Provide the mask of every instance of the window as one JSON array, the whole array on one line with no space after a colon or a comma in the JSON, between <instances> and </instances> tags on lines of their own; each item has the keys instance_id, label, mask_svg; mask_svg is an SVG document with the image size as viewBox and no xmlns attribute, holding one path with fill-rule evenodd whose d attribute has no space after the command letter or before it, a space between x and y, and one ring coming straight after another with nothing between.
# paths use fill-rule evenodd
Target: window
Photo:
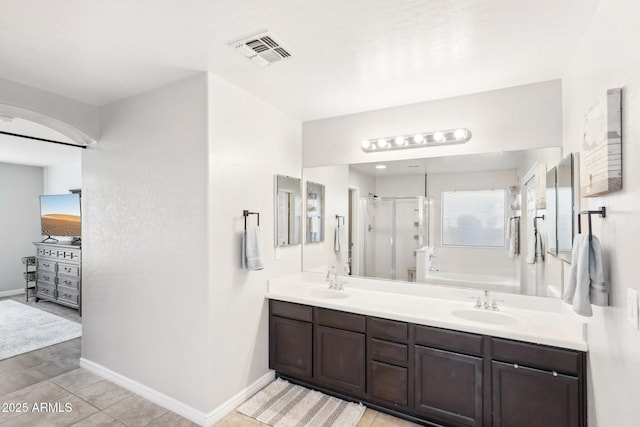
<instances>
[{"instance_id":1,"label":"window","mask_svg":"<svg viewBox=\"0 0 640 427\"><path fill-rule=\"evenodd\" d=\"M504 189L497 190L463 191L442 192L442 245L461 246L494 247L505 247L505 221L506 213L505 209L506 193Z\"/></svg>"}]
</instances>

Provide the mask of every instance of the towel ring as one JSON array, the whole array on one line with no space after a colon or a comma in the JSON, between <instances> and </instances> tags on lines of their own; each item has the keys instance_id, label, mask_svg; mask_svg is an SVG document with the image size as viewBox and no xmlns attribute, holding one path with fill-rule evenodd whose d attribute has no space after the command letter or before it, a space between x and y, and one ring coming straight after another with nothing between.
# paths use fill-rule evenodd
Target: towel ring
<instances>
[{"instance_id":1,"label":"towel ring","mask_svg":"<svg viewBox=\"0 0 640 427\"><path fill-rule=\"evenodd\" d=\"M250 215L257 215L257 226L261 225L260 224L260 214L257 212L251 212L248 210L243 210L244 222L244 228L246 231L247 227L247 217Z\"/></svg>"},{"instance_id":2,"label":"towel ring","mask_svg":"<svg viewBox=\"0 0 640 427\"><path fill-rule=\"evenodd\" d=\"M580 215L588 215L588 229L589 241L593 240L592 239L592 227L591 214L598 214L602 218L606 218L606 207L602 206L597 210L586 210L579 212L577 216L578 218L578 233L581 234L581 219Z\"/></svg>"}]
</instances>

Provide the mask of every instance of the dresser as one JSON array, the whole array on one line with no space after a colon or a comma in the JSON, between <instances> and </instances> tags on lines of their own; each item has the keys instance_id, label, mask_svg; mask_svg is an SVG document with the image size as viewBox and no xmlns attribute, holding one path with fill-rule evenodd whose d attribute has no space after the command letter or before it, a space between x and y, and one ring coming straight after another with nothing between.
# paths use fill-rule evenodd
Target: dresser
<instances>
[{"instance_id":1,"label":"dresser","mask_svg":"<svg viewBox=\"0 0 640 427\"><path fill-rule=\"evenodd\" d=\"M81 315L81 295L82 291L81 266L81 247L63 243L48 243L34 242L36 249L36 303L41 299L78 309Z\"/></svg>"}]
</instances>

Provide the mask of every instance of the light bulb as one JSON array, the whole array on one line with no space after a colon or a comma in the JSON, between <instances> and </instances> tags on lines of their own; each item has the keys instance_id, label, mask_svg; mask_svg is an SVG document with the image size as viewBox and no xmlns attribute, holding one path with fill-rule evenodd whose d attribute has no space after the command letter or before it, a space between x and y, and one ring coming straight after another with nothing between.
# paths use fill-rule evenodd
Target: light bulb
<instances>
[{"instance_id":1,"label":"light bulb","mask_svg":"<svg viewBox=\"0 0 640 427\"><path fill-rule=\"evenodd\" d=\"M371 142L368 140L363 140L361 143L361 147L365 150L367 150L371 148Z\"/></svg>"},{"instance_id":2,"label":"light bulb","mask_svg":"<svg viewBox=\"0 0 640 427\"><path fill-rule=\"evenodd\" d=\"M467 132L463 129L458 129L454 131L454 136L457 140L461 140L463 139L467 136Z\"/></svg>"},{"instance_id":3,"label":"light bulb","mask_svg":"<svg viewBox=\"0 0 640 427\"><path fill-rule=\"evenodd\" d=\"M444 140L444 134L441 132L437 132L432 136L434 136L434 140L437 142L443 142Z\"/></svg>"},{"instance_id":4,"label":"light bulb","mask_svg":"<svg viewBox=\"0 0 640 427\"><path fill-rule=\"evenodd\" d=\"M377 146L381 148L383 148L387 147L388 143L387 139L381 138L377 140Z\"/></svg>"},{"instance_id":5,"label":"light bulb","mask_svg":"<svg viewBox=\"0 0 640 427\"><path fill-rule=\"evenodd\" d=\"M413 141L418 144L420 144L424 142L424 135L420 134L417 134L413 136Z\"/></svg>"},{"instance_id":6,"label":"light bulb","mask_svg":"<svg viewBox=\"0 0 640 427\"><path fill-rule=\"evenodd\" d=\"M406 139L404 137L398 136L400 137L396 137L394 141L395 141L395 145L399 146L406 145Z\"/></svg>"},{"instance_id":7,"label":"light bulb","mask_svg":"<svg viewBox=\"0 0 640 427\"><path fill-rule=\"evenodd\" d=\"M385 165L379 164L381 165L376 165L375 168L378 169L385 169L388 167Z\"/></svg>"}]
</instances>

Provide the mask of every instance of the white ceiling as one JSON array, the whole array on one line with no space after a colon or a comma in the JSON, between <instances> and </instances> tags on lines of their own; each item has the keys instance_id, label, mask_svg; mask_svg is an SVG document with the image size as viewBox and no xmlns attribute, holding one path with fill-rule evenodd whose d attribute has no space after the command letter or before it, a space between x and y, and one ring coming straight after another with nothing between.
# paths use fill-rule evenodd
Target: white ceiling
<instances>
[{"instance_id":1,"label":"white ceiling","mask_svg":"<svg viewBox=\"0 0 640 427\"><path fill-rule=\"evenodd\" d=\"M3 0L0 18L0 77L98 105L107 104L207 69L302 120L308 120L560 78L600 0L280 0L121 0L97 1ZM295 55L291 60L262 67L247 61L228 47L229 43L264 30L271 30Z\"/></svg>"}]
</instances>

